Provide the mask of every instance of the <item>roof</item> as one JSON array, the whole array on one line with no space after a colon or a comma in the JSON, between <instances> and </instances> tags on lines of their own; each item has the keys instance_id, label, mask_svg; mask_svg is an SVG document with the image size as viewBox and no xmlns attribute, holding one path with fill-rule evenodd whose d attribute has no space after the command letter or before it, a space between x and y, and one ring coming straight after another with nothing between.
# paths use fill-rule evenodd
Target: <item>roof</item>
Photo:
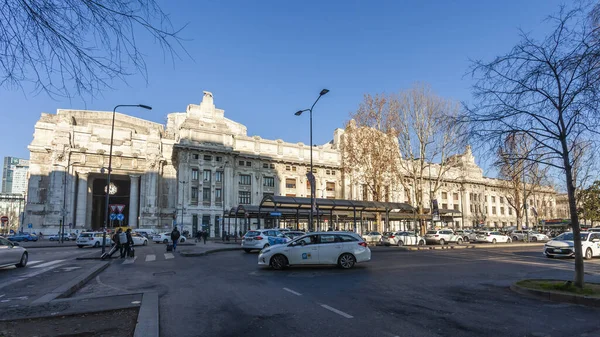
<instances>
[{"instance_id":1,"label":"roof","mask_svg":"<svg viewBox=\"0 0 600 337\"><path fill-rule=\"evenodd\" d=\"M382 202L372 201L364 201L341 199L330 199L316 198L315 203L318 209L322 211L336 210L343 211L347 211L351 210L373 212L386 212L396 210L402 212L414 212L415 208L405 203ZM260 204L259 208L271 208L279 210L286 209L291 209L310 210L311 206L311 202L310 198L304 197L272 196L269 195L264 197Z\"/></svg>"}]
</instances>

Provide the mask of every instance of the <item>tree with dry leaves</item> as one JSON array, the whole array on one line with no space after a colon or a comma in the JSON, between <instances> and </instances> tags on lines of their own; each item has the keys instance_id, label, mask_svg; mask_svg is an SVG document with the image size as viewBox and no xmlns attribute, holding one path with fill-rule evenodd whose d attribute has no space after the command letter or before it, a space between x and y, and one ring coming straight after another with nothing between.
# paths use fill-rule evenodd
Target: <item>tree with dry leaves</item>
<instances>
[{"instance_id":1,"label":"tree with dry leaves","mask_svg":"<svg viewBox=\"0 0 600 337\"><path fill-rule=\"evenodd\" d=\"M508 155L512 161L538 162L562 173L568 196L571 225L574 234L575 262L574 286L582 287L584 283L584 269L577 204L574 166L577 160L578 145L596 142L600 125L600 116L597 112L600 107L600 40L595 38L595 31L587 19L588 12L586 8L576 8L572 10L561 8L558 14L548 19L554 29L540 41L523 32L521 40L511 51L488 62L478 61L473 64L473 73L476 83L473 89L476 104L467 107L463 122L470 124L472 136L489 149L494 151L501 147L509 135L523 134L533 141L530 153L535 153L536 157L524 156L519 152Z\"/></svg>"},{"instance_id":2,"label":"tree with dry leaves","mask_svg":"<svg viewBox=\"0 0 600 337\"><path fill-rule=\"evenodd\" d=\"M352 195L357 199L379 201L390 201L390 196L396 182L397 165L399 157L395 131L392 126L393 117L387 97L378 95L365 95L363 101L346 126L341 143L342 165L345 176L349 178L351 186L360 191L361 195ZM379 230L382 230L381 220L378 216L377 221Z\"/></svg>"},{"instance_id":3,"label":"tree with dry leaves","mask_svg":"<svg viewBox=\"0 0 600 337\"><path fill-rule=\"evenodd\" d=\"M181 30L173 28L167 14L163 12L155 0L106 0L102 1L86 0L36 0L22 1L0 0L0 85L7 88L23 88L26 83L33 83L36 93L45 93L51 96L69 97L87 95L95 96L104 89L111 87L114 79L124 80L129 75L138 73L146 77L147 71L143 51L138 40L145 33L154 40L161 51L172 59L182 51L179 34ZM155 52L147 49L146 53Z\"/></svg>"},{"instance_id":4,"label":"tree with dry leaves","mask_svg":"<svg viewBox=\"0 0 600 337\"><path fill-rule=\"evenodd\" d=\"M415 205L422 216L427 208L431 208L431 202L441 187L449 171L459 163L449 158L461 150L465 143L464 133L456 122L460 109L459 103L442 97L434 93L428 85L418 84L407 90L392 96L390 105L395 112L393 122L397 135L400 154L399 169L400 181L406 189L415 191ZM430 204L425 204L425 190L430 196ZM421 225L421 233L424 234L426 227L422 220Z\"/></svg>"}]
</instances>

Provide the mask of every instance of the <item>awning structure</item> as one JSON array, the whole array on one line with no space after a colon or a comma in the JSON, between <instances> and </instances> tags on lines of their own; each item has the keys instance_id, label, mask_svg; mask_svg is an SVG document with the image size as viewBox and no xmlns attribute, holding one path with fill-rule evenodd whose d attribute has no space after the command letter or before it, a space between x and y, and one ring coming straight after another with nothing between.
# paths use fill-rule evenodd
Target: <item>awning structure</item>
<instances>
[{"instance_id":1,"label":"awning structure","mask_svg":"<svg viewBox=\"0 0 600 337\"><path fill-rule=\"evenodd\" d=\"M332 210L337 211L358 211L378 213L382 213L394 211L404 213L414 214L415 208L405 203L382 202L370 201L364 201L341 199L328 199L316 198L315 203L318 210L324 212ZM310 211L310 198L302 197L274 196L268 195L261 200L259 208L271 208L279 210L288 209L306 210Z\"/></svg>"}]
</instances>

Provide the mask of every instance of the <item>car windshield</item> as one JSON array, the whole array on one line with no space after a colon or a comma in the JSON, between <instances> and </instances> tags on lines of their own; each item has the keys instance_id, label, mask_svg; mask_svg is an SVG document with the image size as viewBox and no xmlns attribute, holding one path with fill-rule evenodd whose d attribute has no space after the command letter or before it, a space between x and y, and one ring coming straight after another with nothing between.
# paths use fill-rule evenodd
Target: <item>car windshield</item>
<instances>
[{"instance_id":1,"label":"car windshield","mask_svg":"<svg viewBox=\"0 0 600 337\"><path fill-rule=\"evenodd\" d=\"M92 237L93 235L93 233L84 233L80 234L80 237Z\"/></svg>"},{"instance_id":2,"label":"car windshield","mask_svg":"<svg viewBox=\"0 0 600 337\"><path fill-rule=\"evenodd\" d=\"M437 231L431 230L429 232L428 230L426 234L437 234Z\"/></svg>"},{"instance_id":3,"label":"car windshield","mask_svg":"<svg viewBox=\"0 0 600 337\"><path fill-rule=\"evenodd\" d=\"M574 234L571 232L566 232L568 233L564 233L555 238L554 240L563 241L570 241L574 240ZM582 233L580 234L581 240L586 240L588 234L586 233Z\"/></svg>"},{"instance_id":4,"label":"car windshield","mask_svg":"<svg viewBox=\"0 0 600 337\"><path fill-rule=\"evenodd\" d=\"M255 237L260 235L260 232L256 231L250 231L245 234L246 237Z\"/></svg>"}]
</instances>

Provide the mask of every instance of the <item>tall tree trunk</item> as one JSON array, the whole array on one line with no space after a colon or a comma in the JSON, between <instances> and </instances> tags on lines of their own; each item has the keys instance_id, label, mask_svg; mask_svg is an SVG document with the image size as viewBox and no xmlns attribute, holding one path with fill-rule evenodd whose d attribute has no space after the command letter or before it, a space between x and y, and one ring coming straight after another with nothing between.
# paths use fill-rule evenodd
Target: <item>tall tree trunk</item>
<instances>
[{"instance_id":1,"label":"tall tree trunk","mask_svg":"<svg viewBox=\"0 0 600 337\"><path fill-rule=\"evenodd\" d=\"M574 283L576 287L583 288L584 282L584 270L582 244L580 234L580 229L577 211L575 195L575 187L572 174L572 168L569 157L568 145L565 138L561 140L564 155L563 156L566 178L566 183L571 221L574 238L575 260L575 272Z\"/></svg>"}]
</instances>

